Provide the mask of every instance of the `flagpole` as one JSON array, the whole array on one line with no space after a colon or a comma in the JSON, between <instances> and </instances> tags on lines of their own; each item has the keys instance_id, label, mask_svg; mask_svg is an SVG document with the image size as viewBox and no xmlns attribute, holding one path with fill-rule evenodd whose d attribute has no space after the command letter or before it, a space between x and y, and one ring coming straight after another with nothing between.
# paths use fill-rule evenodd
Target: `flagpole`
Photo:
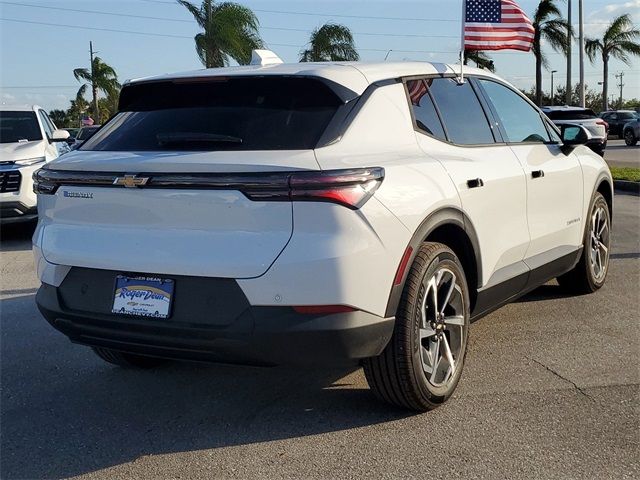
<instances>
[{"instance_id":1,"label":"flagpole","mask_svg":"<svg viewBox=\"0 0 640 480\"><path fill-rule=\"evenodd\" d=\"M465 33L466 11L466 0L462 0L461 38L460 59L460 84L464 83L464 70L463 72L464 64L465 42Z\"/></svg>"}]
</instances>

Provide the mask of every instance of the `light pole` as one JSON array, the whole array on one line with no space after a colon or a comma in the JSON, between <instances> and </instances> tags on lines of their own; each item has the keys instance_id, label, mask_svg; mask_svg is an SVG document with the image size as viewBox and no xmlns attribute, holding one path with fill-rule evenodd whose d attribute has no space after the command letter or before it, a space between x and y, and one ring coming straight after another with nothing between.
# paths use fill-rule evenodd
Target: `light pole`
<instances>
[{"instance_id":1,"label":"light pole","mask_svg":"<svg viewBox=\"0 0 640 480\"><path fill-rule=\"evenodd\" d=\"M579 71L580 78L579 95L580 106L583 108L585 107L585 75L584 60L585 50L584 27L584 17L583 0L579 0Z\"/></svg>"},{"instance_id":2,"label":"light pole","mask_svg":"<svg viewBox=\"0 0 640 480\"><path fill-rule=\"evenodd\" d=\"M572 91L573 87L572 82L572 52L573 34L569 33L567 41L567 65L566 88L566 96L565 101L566 105L572 105ZM572 25L572 0L568 0L568 10L567 21L570 26Z\"/></svg>"},{"instance_id":3,"label":"light pole","mask_svg":"<svg viewBox=\"0 0 640 480\"><path fill-rule=\"evenodd\" d=\"M602 111L606 111L609 109L609 105L608 98L606 97L603 98L604 106L603 104L604 110ZM604 85L604 82L598 82L599 87Z\"/></svg>"},{"instance_id":4,"label":"light pole","mask_svg":"<svg viewBox=\"0 0 640 480\"><path fill-rule=\"evenodd\" d=\"M554 74L557 73L557 70L552 70L551 73L551 106L554 106Z\"/></svg>"}]
</instances>

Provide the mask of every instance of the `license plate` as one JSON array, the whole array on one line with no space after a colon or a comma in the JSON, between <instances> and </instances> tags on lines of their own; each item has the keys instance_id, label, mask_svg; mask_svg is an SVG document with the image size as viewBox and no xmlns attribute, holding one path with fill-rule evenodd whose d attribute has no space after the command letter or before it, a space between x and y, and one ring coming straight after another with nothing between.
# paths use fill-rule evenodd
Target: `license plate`
<instances>
[{"instance_id":1,"label":"license plate","mask_svg":"<svg viewBox=\"0 0 640 480\"><path fill-rule=\"evenodd\" d=\"M112 309L112 313L126 315L131 315L155 318L168 318L173 297L174 283L173 279L164 279L153 277L130 277L122 275L117 275Z\"/></svg>"}]
</instances>

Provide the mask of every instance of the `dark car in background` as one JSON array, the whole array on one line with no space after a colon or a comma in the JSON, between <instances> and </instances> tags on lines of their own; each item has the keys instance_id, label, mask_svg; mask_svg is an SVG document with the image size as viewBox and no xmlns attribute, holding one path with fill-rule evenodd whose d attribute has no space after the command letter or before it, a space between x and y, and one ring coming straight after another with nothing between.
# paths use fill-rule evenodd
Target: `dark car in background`
<instances>
[{"instance_id":1,"label":"dark car in background","mask_svg":"<svg viewBox=\"0 0 640 480\"><path fill-rule=\"evenodd\" d=\"M603 157L607 144L608 132L609 126L606 121L598 117L593 110L581 107L565 106L549 106L541 108L549 119L560 128L566 124L580 125L586 128L591 136L587 146Z\"/></svg>"},{"instance_id":2,"label":"dark car in background","mask_svg":"<svg viewBox=\"0 0 640 480\"><path fill-rule=\"evenodd\" d=\"M77 134L74 144L72 146L72 151L78 148L85 142L95 134L102 125L94 125L92 126L86 126L81 128Z\"/></svg>"},{"instance_id":3,"label":"dark car in background","mask_svg":"<svg viewBox=\"0 0 640 480\"><path fill-rule=\"evenodd\" d=\"M601 113L599 116L609 124L609 134L619 136L621 139L623 135L623 130L626 124L640 118L640 113L630 110L618 110L616 111L606 111Z\"/></svg>"},{"instance_id":4,"label":"dark car in background","mask_svg":"<svg viewBox=\"0 0 640 480\"><path fill-rule=\"evenodd\" d=\"M629 122L624 125L622 135L627 146L635 146L640 139L640 114L635 119Z\"/></svg>"}]
</instances>

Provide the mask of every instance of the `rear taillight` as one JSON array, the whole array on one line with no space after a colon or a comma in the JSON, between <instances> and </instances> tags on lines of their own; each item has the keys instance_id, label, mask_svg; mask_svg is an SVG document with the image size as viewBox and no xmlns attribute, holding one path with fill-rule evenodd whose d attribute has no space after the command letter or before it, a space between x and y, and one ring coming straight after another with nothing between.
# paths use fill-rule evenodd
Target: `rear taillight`
<instances>
[{"instance_id":1,"label":"rear taillight","mask_svg":"<svg viewBox=\"0 0 640 480\"><path fill-rule=\"evenodd\" d=\"M362 207L378 188L384 178L384 169L379 167L372 168L291 173L288 177L288 192L273 191L268 188L254 188L243 191L247 197L253 200L268 201L288 200L295 201L328 202L335 203L354 209Z\"/></svg>"},{"instance_id":2,"label":"rear taillight","mask_svg":"<svg viewBox=\"0 0 640 480\"><path fill-rule=\"evenodd\" d=\"M609 125L606 121L602 120L598 120L596 123L597 125L604 126L607 131L609 130Z\"/></svg>"}]
</instances>

